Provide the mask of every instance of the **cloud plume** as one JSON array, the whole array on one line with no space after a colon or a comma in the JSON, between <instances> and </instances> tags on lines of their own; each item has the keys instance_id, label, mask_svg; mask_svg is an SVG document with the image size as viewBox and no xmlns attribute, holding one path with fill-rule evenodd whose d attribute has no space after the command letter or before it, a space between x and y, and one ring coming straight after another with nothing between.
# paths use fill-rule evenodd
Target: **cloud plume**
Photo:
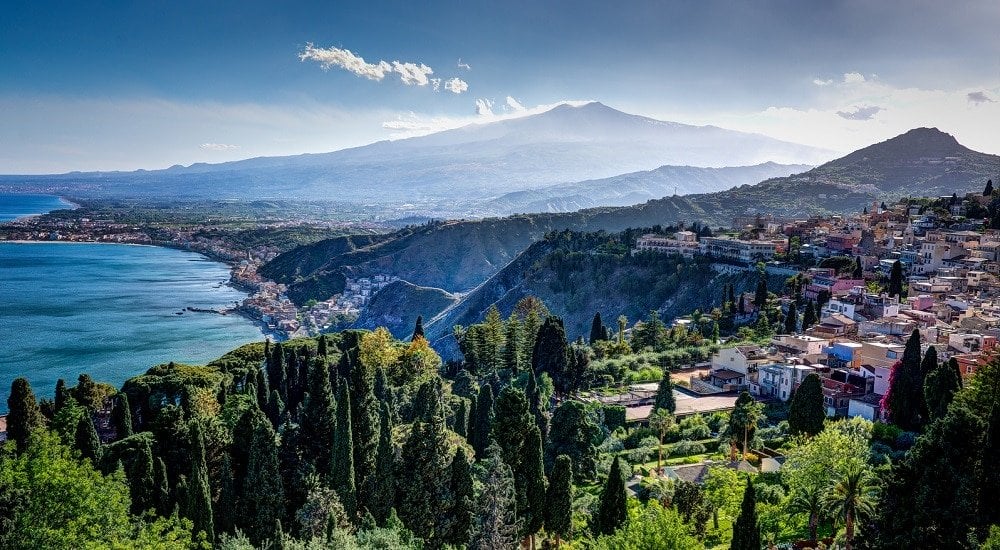
<instances>
[{"instance_id":1,"label":"cloud plume","mask_svg":"<svg viewBox=\"0 0 1000 550\"><path fill-rule=\"evenodd\" d=\"M424 63L380 60L375 63L369 62L359 55L347 49L334 47L324 48L308 43L298 56L302 62L310 61L318 63L322 69L339 68L369 80L382 81L387 75L396 74L404 85L426 87L429 83L434 91L439 91L443 79L430 77L435 73L433 69ZM468 90L468 83L458 78L452 78L443 82L445 89L456 94L460 94Z\"/></svg>"},{"instance_id":2,"label":"cloud plume","mask_svg":"<svg viewBox=\"0 0 1000 550\"><path fill-rule=\"evenodd\" d=\"M847 120L864 121L871 120L880 112L884 110L881 106L865 105L863 106L859 106L850 111L845 111L843 110L837 111L837 115Z\"/></svg>"},{"instance_id":3,"label":"cloud plume","mask_svg":"<svg viewBox=\"0 0 1000 550\"><path fill-rule=\"evenodd\" d=\"M210 143L203 143L199 146L201 150L214 151L229 151L241 149L239 145L226 144L220 143Z\"/></svg>"}]
</instances>

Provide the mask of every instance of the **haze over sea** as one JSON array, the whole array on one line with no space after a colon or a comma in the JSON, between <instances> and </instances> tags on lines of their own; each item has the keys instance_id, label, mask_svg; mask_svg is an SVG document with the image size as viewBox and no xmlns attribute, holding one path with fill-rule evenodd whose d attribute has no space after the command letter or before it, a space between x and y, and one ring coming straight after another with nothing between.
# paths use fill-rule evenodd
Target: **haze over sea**
<instances>
[{"instance_id":1,"label":"haze over sea","mask_svg":"<svg viewBox=\"0 0 1000 550\"><path fill-rule=\"evenodd\" d=\"M170 361L203 364L244 343L263 339L259 328L242 316L181 311L188 307L209 309L231 306L246 294L223 284L229 279L228 267L196 253L158 247L104 244L47 242L29 243L0 243L0 339L6 350L0 356L0 387L8 388L15 377L26 376L39 396L50 397L59 377L72 386L80 373L87 372L97 380L120 386L123 381L157 364ZM16 211L20 217L67 205L54 197L0 195L0 216ZM43 211L30 212L32 205L43 205Z\"/></svg>"}]
</instances>

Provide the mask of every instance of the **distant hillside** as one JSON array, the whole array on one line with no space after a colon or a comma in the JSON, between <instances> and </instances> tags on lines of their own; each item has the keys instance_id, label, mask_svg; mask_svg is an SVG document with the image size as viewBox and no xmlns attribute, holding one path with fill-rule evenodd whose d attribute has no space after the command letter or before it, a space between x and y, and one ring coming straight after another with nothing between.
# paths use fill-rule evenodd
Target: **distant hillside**
<instances>
[{"instance_id":1,"label":"distant hillside","mask_svg":"<svg viewBox=\"0 0 1000 550\"><path fill-rule=\"evenodd\" d=\"M411 336L418 315L428 319L459 302L458 297L440 289L416 286L403 281L396 281L383 288L373 296L369 304L351 327L370 330L380 327L386 327L396 338L407 339Z\"/></svg>"},{"instance_id":2,"label":"distant hillside","mask_svg":"<svg viewBox=\"0 0 1000 550\"><path fill-rule=\"evenodd\" d=\"M753 184L771 178L800 173L810 169L810 165L785 165L769 162L757 165L719 168L707 168L688 166L662 166L653 170L636 172L600 179L551 186L538 189L512 192L487 202L482 209L503 214L525 212L568 212L600 206L625 206L637 204L666 196L716 192L747 184Z\"/></svg>"},{"instance_id":3,"label":"distant hillside","mask_svg":"<svg viewBox=\"0 0 1000 550\"><path fill-rule=\"evenodd\" d=\"M257 158L219 164L199 164L153 171L77 173L50 176L0 177L0 189L42 189L89 197L131 197L185 199L260 199L331 200L370 205L393 205L410 214L443 213L454 216L477 211L482 202L510 192L651 169L664 165L688 165L716 167L774 162L815 164L832 156L828 152L763 136L708 126L691 126L627 114L595 102L581 106L561 105L543 113L518 118L468 126L421 137L377 143L329 153Z\"/></svg>"}]
</instances>

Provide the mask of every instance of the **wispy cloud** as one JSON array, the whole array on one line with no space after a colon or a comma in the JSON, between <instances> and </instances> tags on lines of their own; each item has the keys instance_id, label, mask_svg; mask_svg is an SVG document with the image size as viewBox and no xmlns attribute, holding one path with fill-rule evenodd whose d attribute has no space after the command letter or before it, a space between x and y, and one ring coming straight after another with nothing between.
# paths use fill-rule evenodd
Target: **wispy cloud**
<instances>
[{"instance_id":1,"label":"wispy cloud","mask_svg":"<svg viewBox=\"0 0 1000 550\"><path fill-rule=\"evenodd\" d=\"M831 79L824 80L820 79L814 79L812 83L818 86L829 86L833 84L835 82Z\"/></svg>"},{"instance_id":2,"label":"wispy cloud","mask_svg":"<svg viewBox=\"0 0 1000 550\"><path fill-rule=\"evenodd\" d=\"M488 116L493 115L493 101L484 98L476 99L476 111L477 115L482 116Z\"/></svg>"},{"instance_id":3,"label":"wispy cloud","mask_svg":"<svg viewBox=\"0 0 1000 550\"><path fill-rule=\"evenodd\" d=\"M466 82L456 77L445 81L444 86L445 89L455 94L460 94L468 90L469 86Z\"/></svg>"},{"instance_id":4,"label":"wispy cloud","mask_svg":"<svg viewBox=\"0 0 1000 550\"><path fill-rule=\"evenodd\" d=\"M467 63L464 63L460 57L457 62L457 68L468 70L471 70L471 66Z\"/></svg>"},{"instance_id":5,"label":"wispy cloud","mask_svg":"<svg viewBox=\"0 0 1000 550\"><path fill-rule=\"evenodd\" d=\"M381 81L389 74L396 74L404 85L426 86L430 84L434 91L439 91L442 82L441 78L430 78L434 71L430 66L419 62L406 62L395 60L390 62L383 60L373 63L367 61L362 57L347 49L334 47L324 48L309 43L298 55L301 62L311 61L317 63L325 70L332 68L339 68L370 80ZM456 94L465 92L469 85L461 79L453 78L444 82L444 88Z\"/></svg>"},{"instance_id":6,"label":"wispy cloud","mask_svg":"<svg viewBox=\"0 0 1000 550\"><path fill-rule=\"evenodd\" d=\"M843 110L839 110L835 113L842 118L847 120L864 121L871 120L881 111L885 110L883 107L871 105L857 106L853 110L847 111Z\"/></svg>"},{"instance_id":7,"label":"wispy cloud","mask_svg":"<svg viewBox=\"0 0 1000 550\"><path fill-rule=\"evenodd\" d=\"M846 84L851 84L862 83L866 82L866 77L862 74L858 72L850 72L843 75L843 82Z\"/></svg>"},{"instance_id":8,"label":"wispy cloud","mask_svg":"<svg viewBox=\"0 0 1000 550\"><path fill-rule=\"evenodd\" d=\"M972 103L977 105L985 103L993 103L996 101L991 98L983 91L976 91L974 92L969 92L966 97L968 101Z\"/></svg>"},{"instance_id":9,"label":"wispy cloud","mask_svg":"<svg viewBox=\"0 0 1000 550\"><path fill-rule=\"evenodd\" d=\"M207 143L202 143L199 147L200 149L208 151L231 151L240 149L240 146L238 145L219 143L213 143L209 142Z\"/></svg>"},{"instance_id":10,"label":"wispy cloud","mask_svg":"<svg viewBox=\"0 0 1000 550\"><path fill-rule=\"evenodd\" d=\"M525 110L525 107L518 101L513 97L508 95L505 100L506 108L512 111L517 112L521 112Z\"/></svg>"},{"instance_id":11,"label":"wispy cloud","mask_svg":"<svg viewBox=\"0 0 1000 550\"><path fill-rule=\"evenodd\" d=\"M457 117L438 116L433 117L412 112L396 115L393 119L384 121L381 125L383 129L391 131L391 139L409 138L478 123L485 123L513 119L545 112L559 105L566 104L577 106L589 103L589 101L567 101L530 107L525 107L520 112L510 109L502 113L493 112L497 102L486 98L480 98L475 101L475 114Z\"/></svg>"}]
</instances>

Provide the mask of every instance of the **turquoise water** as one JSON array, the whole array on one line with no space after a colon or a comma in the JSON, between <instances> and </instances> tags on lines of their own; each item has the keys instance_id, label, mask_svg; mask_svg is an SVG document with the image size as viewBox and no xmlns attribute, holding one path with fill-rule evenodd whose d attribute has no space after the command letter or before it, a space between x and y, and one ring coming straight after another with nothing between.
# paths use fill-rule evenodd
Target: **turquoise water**
<instances>
[{"instance_id":1,"label":"turquoise water","mask_svg":"<svg viewBox=\"0 0 1000 550\"><path fill-rule=\"evenodd\" d=\"M245 297L244 293L222 284L230 278L228 268L199 254L166 248L110 244L40 243L0 243L0 402L0 411L6 410L6 398L13 378L27 376L38 396L52 397L57 378L64 378L72 385L80 373L87 372L96 379L120 386L125 380L157 364L172 361L198 364L207 362L244 343L263 340L262 332L249 320L240 316L190 312L175 314L188 307L216 309L233 305ZM0 211L26 211L23 204L12 208L8 205Z\"/></svg>"},{"instance_id":2,"label":"turquoise water","mask_svg":"<svg viewBox=\"0 0 1000 550\"><path fill-rule=\"evenodd\" d=\"M61 199L57 196L29 194L17 195L0 193L0 222L9 221L25 216L45 213L54 210L73 207L70 203Z\"/></svg>"}]
</instances>

